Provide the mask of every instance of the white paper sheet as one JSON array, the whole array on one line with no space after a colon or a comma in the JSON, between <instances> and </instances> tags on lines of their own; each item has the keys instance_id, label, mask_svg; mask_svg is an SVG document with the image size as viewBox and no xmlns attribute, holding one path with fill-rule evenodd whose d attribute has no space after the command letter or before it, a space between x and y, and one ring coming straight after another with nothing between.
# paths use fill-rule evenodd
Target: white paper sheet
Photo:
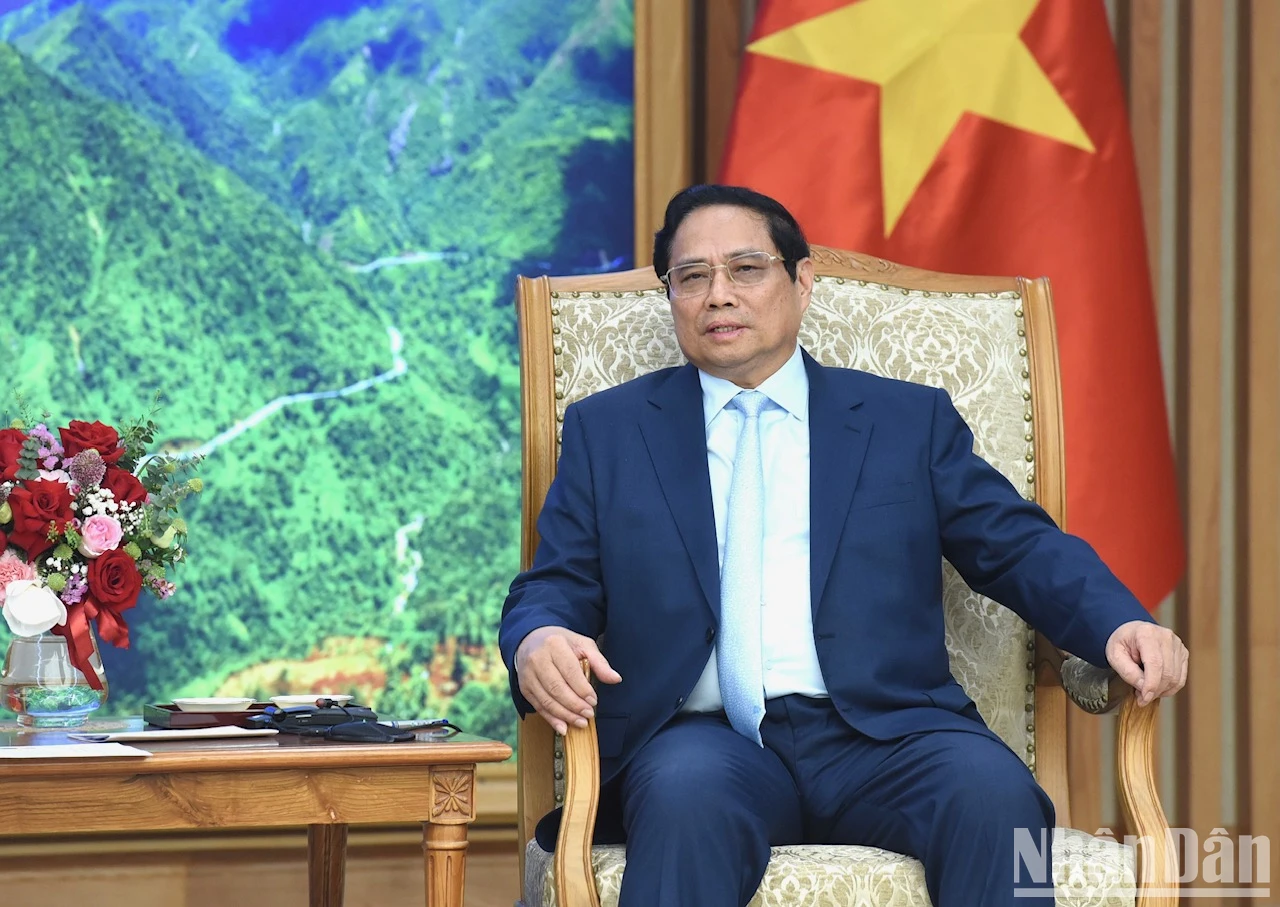
<instances>
[{"instance_id":1,"label":"white paper sheet","mask_svg":"<svg viewBox=\"0 0 1280 907\"><path fill-rule=\"evenodd\" d=\"M144 750L114 742L104 743L83 743L0 747L0 760L17 759L102 758L133 757L148 757L152 754Z\"/></svg>"}]
</instances>

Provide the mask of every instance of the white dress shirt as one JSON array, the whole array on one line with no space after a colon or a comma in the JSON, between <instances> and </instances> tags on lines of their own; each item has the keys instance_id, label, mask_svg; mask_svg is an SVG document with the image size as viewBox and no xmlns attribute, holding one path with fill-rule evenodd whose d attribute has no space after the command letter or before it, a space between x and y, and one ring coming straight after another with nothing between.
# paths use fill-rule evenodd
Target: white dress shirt
<instances>
[{"instance_id":1,"label":"white dress shirt","mask_svg":"<svg viewBox=\"0 0 1280 907\"><path fill-rule=\"evenodd\" d=\"M757 388L772 401L760 414L760 434L765 482L763 601L761 620L763 671L766 699L792 694L820 697L827 695L813 639L810 585L810 478L809 383L798 345L791 359ZM742 389L732 382L701 372L708 461L718 546L719 564L723 565L729 492L743 414L725 405ZM722 707L715 651L681 711L715 711Z\"/></svg>"}]
</instances>

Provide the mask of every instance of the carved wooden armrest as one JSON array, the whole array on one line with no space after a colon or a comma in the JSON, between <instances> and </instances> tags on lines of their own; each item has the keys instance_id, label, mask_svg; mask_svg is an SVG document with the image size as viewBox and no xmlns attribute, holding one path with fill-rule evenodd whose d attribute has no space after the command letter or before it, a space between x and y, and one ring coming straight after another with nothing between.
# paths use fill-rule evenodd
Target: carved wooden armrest
<instances>
[{"instance_id":1,"label":"carved wooden armrest","mask_svg":"<svg viewBox=\"0 0 1280 907\"><path fill-rule=\"evenodd\" d=\"M591 860L592 841L600 792L600 759L594 719L590 719L586 728L569 727L564 740L564 777L565 789L562 820L559 829L554 860L554 884L557 907L600 907ZM588 663L584 658L581 663L587 678L591 677Z\"/></svg>"},{"instance_id":2,"label":"carved wooden armrest","mask_svg":"<svg viewBox=\"0 0 1280 907\"><path fill-rule=\"evenodd\" d=\"M1116 737L1116 779L1127 833L1136 839L1136 907L1176 907L1179 870L1175 843L1160 801L1155 769L1156 729L1159 701L1140 707L1131 687L1109 668L1099 668L1076 656L1064 655L1055 651L1055 667L1068 698L1086 712L1100 716L1121 706Z\"/></svg>"},{"instance_id":3,"label":"carved wooden armrest","mask_svg":"<svg viewBox=\"0 0 1280 907\"><path fill-rule=\"evenodd\" d=\"M1111 668L1100 668L1076 656L1067 656L1061 663L1058 670L1064 690L1072 701L1086 712L1100 715L1111 711L1121 704L1132 690Z\"/></svg>"}]
</instances>

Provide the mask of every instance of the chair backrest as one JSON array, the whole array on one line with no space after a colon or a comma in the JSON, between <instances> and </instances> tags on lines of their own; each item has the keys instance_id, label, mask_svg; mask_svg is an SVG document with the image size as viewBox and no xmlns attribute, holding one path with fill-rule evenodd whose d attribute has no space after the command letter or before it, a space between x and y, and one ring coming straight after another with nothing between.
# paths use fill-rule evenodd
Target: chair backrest
<instances>
[{"instance_id":1,"label":"chair backrest","mask_svg":"<svg viewBox=\"0 0 1280 907\"><path fill-rule=\"evenodd\" d=\"M1064 484L1058 367L1049 287L1045 280L959 276L922 271L864 255L814 247L815 289L800 334L801 344L818 362L945 388L974 432L977 450L1030 499L1036 499L1061 526L1064 519ZM650 268L613 274L563 278L519 278L517 300L520 329L524 460L522 554L527 567L537 545L536 518L555 472L561 424L568 405L590 394L654 370L683 363L664 289ZM1036 683L1037 637L1014 613L972 592L949 565L943 564L947 642L953 672L991 727L1029 764L1065 816L1065 708L1060 695ZM554 750L555 738L541 719L523 721L518 742L522 840L527 840L537 819L555 804L561 771Z\"/></svg>"}]
</instances>

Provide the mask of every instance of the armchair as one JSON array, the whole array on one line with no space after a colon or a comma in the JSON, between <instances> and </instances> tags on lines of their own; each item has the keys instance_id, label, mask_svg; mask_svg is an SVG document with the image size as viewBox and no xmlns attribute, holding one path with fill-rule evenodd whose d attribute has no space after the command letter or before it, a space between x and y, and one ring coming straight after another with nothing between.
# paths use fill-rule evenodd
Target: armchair
<instances>
[{"instance_id":1,"label":"armchair","mask_svg":"<svg viewBox=\"0 0 1280 907\"><path fill-rule=\"evenodd\" d=\"M1055 803L1061 831L1054 843L1054 870L1060 905L1176 905L1176 856L1153 776L1155 704L1139 709L1115 676L1057 651L1011 612L971 591L946 563L942 564L950 667L991 727L1024 759ZM857 253L814 247L815 287L799 340L818 361L946 388L975 433L978 451L1061 524L1065 500L1059 376L1050 289L1046 280L957 276L918 270ZM682 363L663 287L649 268L581 277L518 279L524 466L521 556L527 568L537 547L536 518L556 470L560 424L569 403L652 370ZM591 845L600 778L594 725L558 738L544 721L533 715L520 724L518 746L519 819L525 907L609 907L616 904L626 848ZM776 848L754 905L929 905L921 866L914 860L868 846L794 846ZM1066 758L1067 700L1094 714L1120 709L1117 739L1118 786L1133 847L1072 829ZM565 814L554 858L539 848L532 833L539 818L559 804Z\"/></svg>"}]
</instances>

